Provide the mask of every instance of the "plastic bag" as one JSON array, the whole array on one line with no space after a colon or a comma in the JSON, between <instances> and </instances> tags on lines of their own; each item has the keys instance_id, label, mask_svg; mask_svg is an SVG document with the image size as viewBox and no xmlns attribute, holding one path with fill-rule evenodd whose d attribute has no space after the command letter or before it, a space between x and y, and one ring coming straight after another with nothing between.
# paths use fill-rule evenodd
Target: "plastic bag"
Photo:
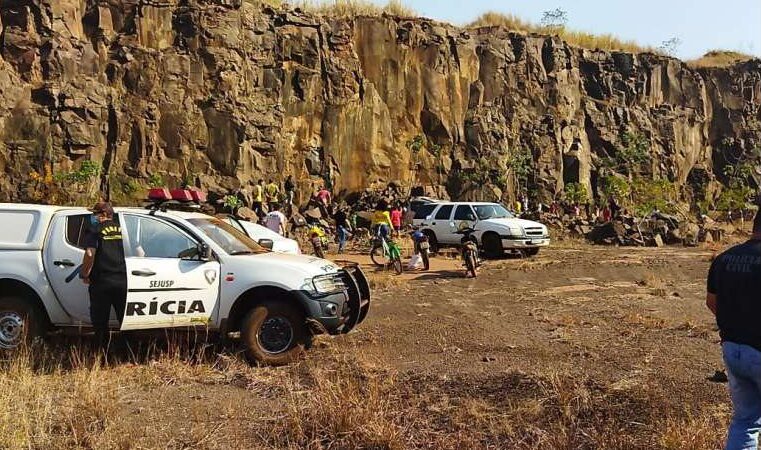
<instances>
[{"instance_id":1,"label":"plastic bag","mask_svg":"<svg viewBox=\"0 0 761 450\"><path fill-rule=\"evenodd\" d=\"M408 264L408 269L411 270L418 269L423 267L423 262L422 257L418 254L414 254L410 259L409 263Z\"/></svg>"}]
</instances>

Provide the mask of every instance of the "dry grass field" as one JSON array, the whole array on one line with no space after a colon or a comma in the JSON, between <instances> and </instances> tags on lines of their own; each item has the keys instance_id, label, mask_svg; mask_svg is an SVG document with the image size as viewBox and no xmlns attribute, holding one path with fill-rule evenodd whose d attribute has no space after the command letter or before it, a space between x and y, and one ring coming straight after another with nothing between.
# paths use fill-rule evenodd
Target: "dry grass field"
<instances>
[{"instance_id":1,"label":"dry grass field","mask_svg":"<svg viewBox=\"0 0 761 450\"><path fill-rule=\"evenodd\" d=\"M55 338L47 345L5 358L0 371L0 448L71 449L195 448L365 449L601 449L714 449L720 447L730 412L726 386L705 380L722 366L714 324L703 304L703 280L712 251L708 249L620 249L595 247L569 242L542 252L537 258L488 261L476 280L464 278L456 260L435 258L430 272L406 273L400 277L368 268L376 292L370 316L355 332L338 338L320 337L302 362L283 368L248 367L235 347L206 344L204 337L180 333L154 342L144 337L129 337L130 350L117 351L104 361L87 350L87 338Z\"/></svg>"}]
</instances>

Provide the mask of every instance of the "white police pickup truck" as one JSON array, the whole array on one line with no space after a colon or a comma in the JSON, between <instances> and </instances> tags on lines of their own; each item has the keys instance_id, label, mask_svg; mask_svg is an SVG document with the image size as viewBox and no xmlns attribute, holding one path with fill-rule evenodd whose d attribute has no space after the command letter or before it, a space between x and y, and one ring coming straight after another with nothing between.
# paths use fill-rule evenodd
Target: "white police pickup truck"
<instances>
[{"instance_id":1,"label":"white police pickup truck","mask_svg":"<svg viewBox=\"0 0 761 450\"><path fill-rule=\"evenodd\" d=\"M369 309L370 293L366 278L358 266L340 267L329 261L315 257L271 252L220 219L195 212L131 208L117 209L116 215L122 227L128 282L128 297L121 330L180 327L203 327L218 332L223 337L241 337L250 360L269 365L286 364L298 357L316 333L342 334L348 332L365 319ZM84 252L83 244L91 215L85 208L0 203L0 348L13 349L23 342L62 327L82 328L90 325L88 289L78 275Z\"/></svg>"}]
</instances>

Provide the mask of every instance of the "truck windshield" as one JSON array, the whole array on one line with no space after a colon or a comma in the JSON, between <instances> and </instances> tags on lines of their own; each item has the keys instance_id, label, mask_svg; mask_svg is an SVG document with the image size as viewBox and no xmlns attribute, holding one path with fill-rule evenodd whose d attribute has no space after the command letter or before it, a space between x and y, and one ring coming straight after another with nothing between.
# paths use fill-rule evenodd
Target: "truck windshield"
<instances>
[{"instance_id":1,"label":"truck windshield","mask_svg":"<svg viewBox=\"0 0 761 450\"><path fill-rule=\"evenodd\" d=\"M488 204L486 205L475 205L474 208L479 220L495 219L502 218L513 218L514 216L506 209L502 205L496 204Z\"/></svg>"},{"instance_id":2,"label":"truck windshield","mask_svg":"<svg viewBox=\"0 0 761 450\"><path fill-rule=\"evenodd\" d=\"M189 222L198 228L230 255L246 255L264 253L269 251L232 226L227 223L215 218L204 218L202 219L189 219Z\"/></svg>"}]
</instances>

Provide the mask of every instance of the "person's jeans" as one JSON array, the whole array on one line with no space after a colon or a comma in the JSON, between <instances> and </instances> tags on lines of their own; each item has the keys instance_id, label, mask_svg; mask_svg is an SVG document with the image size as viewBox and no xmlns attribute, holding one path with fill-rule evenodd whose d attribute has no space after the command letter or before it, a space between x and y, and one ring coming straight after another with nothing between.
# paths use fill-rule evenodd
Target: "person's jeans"
<instances>
[{"instance_id":1,"label":"person's jeans","mask_svg":"<svg viewBox=\"0 0 761 450\"><path fill-rule=\"evenodd\" d=\"M341 253L344 251L345 245L347 241L347 235L348 233L345 227L341 226L337 226L337 234L339 247L338 248L338 252Z\"/></svg>"},{"instance_id":2,"label":"person's jeans","mask_svg":"<svg viewBox=\"0 0 761 450\"><path fill-rule=\"evenodd\" d=\"M729 342L722 343L723 357L727 370L730 393L734 409L732 420L729 428L726 446L726 450L747 449L757 450L758 436L761 427L761 352L750 346Z\"/></svg>"}]
</instances>

